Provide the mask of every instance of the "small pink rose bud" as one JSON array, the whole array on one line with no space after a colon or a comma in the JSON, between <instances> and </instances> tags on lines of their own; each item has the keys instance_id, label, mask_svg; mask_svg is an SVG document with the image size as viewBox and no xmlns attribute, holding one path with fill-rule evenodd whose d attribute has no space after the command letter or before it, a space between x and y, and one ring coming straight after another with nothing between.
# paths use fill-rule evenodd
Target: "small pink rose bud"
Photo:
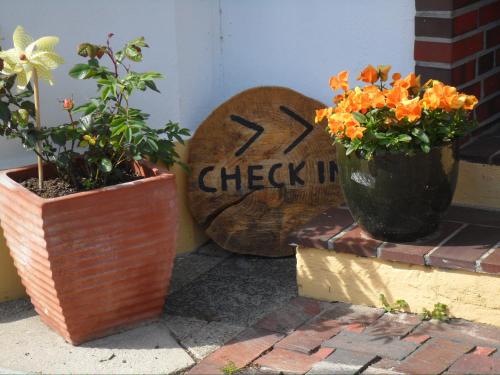
<instances>
[{"instance_id":1,"label":"small pink rose bud","mask_svg":"<svg viewBox=\"0 0 500 375\"><path fill-rule=\"evenodd\" d=\"M114 35L114 33L109 33L108 35L108 39L112 38Z\"/></svg>"},{"instance_id":2,"label":"small pink rose bud","mask_svg":"<svg viewBox=\"0 0 500 375\"><path fill-rule=\"evenodd\" d=\"M73 99L67 98L63 100L63 108L66 110L71 111L73 109L74 105Z\"/></svg>"}]
</instances>

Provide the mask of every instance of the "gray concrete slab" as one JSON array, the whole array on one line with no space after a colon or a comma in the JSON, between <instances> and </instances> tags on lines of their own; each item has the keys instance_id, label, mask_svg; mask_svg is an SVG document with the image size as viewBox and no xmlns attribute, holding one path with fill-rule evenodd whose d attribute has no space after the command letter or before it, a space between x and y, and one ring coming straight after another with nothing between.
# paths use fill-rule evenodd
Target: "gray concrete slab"
<instances>
[{"instance_id":1,"label":"gray concrete slab","mask_svg":"<svg viewBox=\"0 0 500 375\"><path fill-rule=\"evenodd\" d=\"M293 297L297 295L295 266L296 262L294 257L286 258L265 258L245 256L233 256L226 259L184 287L171 294L166 302L166 312L169 314L196 318L207 321L220 321L240 326L250 326L267 313L275 309Z\"/></svg>"},{"instance_id":2,"label":"gray concrete slab","mask_svg":"<svg viewBox=\"0 0 500 375\"><path fill-rule=\"evenodd\" d=\"M178 344L163 321L154 322L131 330L86 343L78 347L72 346L46 327L37 316L0 323L0 369L11 371L33 373L56 374L80 374L84 373L101 374L128 374L132 373L151 374L167 374L179 372L185 370L194 364L193 360Z\"/></svg>"}]
</instances>

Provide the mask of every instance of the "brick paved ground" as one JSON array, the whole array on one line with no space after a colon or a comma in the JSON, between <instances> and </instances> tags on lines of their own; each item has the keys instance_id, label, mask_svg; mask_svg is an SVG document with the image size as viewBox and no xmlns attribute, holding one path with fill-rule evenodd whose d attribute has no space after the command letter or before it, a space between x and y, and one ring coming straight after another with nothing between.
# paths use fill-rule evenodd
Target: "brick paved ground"
<instances>
[{"instance_id":1,"label":"brick paved ground","mask_svg":"<svg viewBox=\"0 0 500 375\"><path fill-rule=\"evenodd\" d=\"M500 328L477 324L457 319L448 323L422 321L419 316L405 313L395 314L385 313L380 309L341 303L326 303L299 297L294 297L282 307L266 316L205 358L190 370L188 374L204 374L223 373L222 369L230 363L241 369L242 374L275 373L320 374L493 374L500 374Z\"/></svg>"}]
</instances>

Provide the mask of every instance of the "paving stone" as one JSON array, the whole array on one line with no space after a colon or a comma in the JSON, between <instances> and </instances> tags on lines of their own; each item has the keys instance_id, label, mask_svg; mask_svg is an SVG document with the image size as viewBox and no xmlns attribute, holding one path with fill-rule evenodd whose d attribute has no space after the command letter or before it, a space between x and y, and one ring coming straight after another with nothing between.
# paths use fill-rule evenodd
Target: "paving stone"
<instances>
[{"instance_id":1,"label":"paving stone","mask_svg":"<svg viewBox=\"0 0 500 375\"><path fill-rule=\"evenodd\" d=\"M402 337L406 335L423 321L421 317L415 314L400 313L396 314L386 313L377 320L368 326L364 331L365 334L373 336L385 336Z\"/></svg>"},{"instance_id":2,"label":"paving stone","mask_svg":"<svg viewBox=\"0 0 500 375\"><path fill-rule=\"evenodd\" d=\"M500 328L489 325L474 323L460 319L453 319L448 322L430 321L423 322L411 333L415 335L428 335L432 337L440 337L457 341L463 341L477 345L500 348Z\"/></svg>"},{"instance_id":3,"label":"paving stone","mask_svg":"<svg viewBox=\"0 0 500 375\"><path fill-rule=\"evenodd\" d=\"M339 349L352 350L365 353L369 353L378 355L381 357L397 360L403 359L416 349L419 346L413 343L403 341L390 337L384 337L370 336L363 333L361 334L352 332L342 331L342 332L323 343L323 346Z\"/></svg>"},{"instance_id":4,"label":"paving stone","mask_svg":"<svg viewBox=\"0 0 500 375\"><path fill-rule=\"evenodd\" d=\"M38 316L2 323L0 330L0 366L7 369L26 373L65 374L128 374L137 373L146 374L175 373L183 371L195 364L193 360L179 345L170 332L164 321L159 321L144 325L100 339L88 342L76 347L67 343L59 336L44 325Z\"/></svg>"},{"instance_id":5,"label":"paving stone","mask_svg":"<svg viewBox=\"0 0 500 375\"><path fill-rule=\"evenodd\" d=\"M405 263L425 265L425 261L424 256L442 242L446 238L459 228L460 228L461 224L456 222L443 221L441 224L438 232L428 237L415 242L405 243L391 243L389 242L380 247L380 258L386 260L401 262Z\"/></svg>"},{"instance_id":6,"label":"paving stone","mask_svg":"<svg viewBox=\"0 0 500 375\"><path fill-rule=\"evenodd\" d=\"M332 208L317 216L290 235L288 239L289 243L293 243L297 244L301 247L308 248L328 249L328 240L339 233L354 222L348 209Z\"/></svg>"},{"instance_id":7,"label":"paving stone","mask_svg":"<svg viewBox=\"0 0 500 375\"><path fill-rule=\"evenodd\" d=\"M14 320L18 320L24 318L30 317L36 315L34 308L28 298L24 298L14 300L0 303L0 323L5 323Z\"/></svg>"},{"instance_id":8,"label":"paving stone","mask_svg":"<svg viewBox=\"0 0 500 375\"><path fill-rule=\"evenodd\" d=\"M169 293L172 294L190 283L203 274L208 271L219 263L224 260L224 258L201 255L194 253L188 253L176 256L172 276L170 289Z\"/></svg>"},{"instance_id":9,"label":"paving stone","mask_svg":"<svg viewBox=\"0 0 500 375\"><path fill-rule=\"evenodd\" d=\"M481 267L482 271L490 273L500 273L500 248L496 248L495 250L481 261Z\"/></svg>"},{"instance_id":10,"label":"paving stone","mask_svg":"<svg viewBox=\"0 0 500 375\"><path fill-rule=\"evenodd\" d=\"M461 342L456 342L440 338L433 338L425 343L416 351L407 358L398 366L393 370L405 373L418 374L438 374L444 371L459 358L465 353L469 351L473 348L473 345Z\"/></svg>"},{"instance_id":11,"label":"paving stone","mask_svg":"<svg viewBox=\"0 0 500 375\"><path fill-rule=\"evenodd\" d=\"M352 332L360 333L364 331L366 327L367 326L360 323L351 323L353 324L348 324L348 325L343 327L343 329L347 331Z\"/></svg>"},{"instance_id":12,"label":"paving stone","mask_svg":"<svg viewBox=\"0 0 500 375\"><path fill-rule=\"evenodd\" d=\"M394 360L386 358L380 358L377 362L373 363L370 367L378 368L381 369L389 371L393 371L395 368L401 364L401 361Z\"/></svg>"},{"instance_id":13,"label":"paving stone","mask_svg":"<svg viewBox=\"0 0 500 375\"><path fill-rule=\"evenodd\" d=\"M338 252L354 254L355 255L367 257L377 257L377 247L380 246L383 242L374 239L362 231L362 229L358 226L356 226L334 242L333 245L333 249Z\"/></svg>"},{"instance_id":14,"label":"paving stone","mask_svg":"<svg viewBox=\"0 0 500 375\"><path fill-rule=\"evenodd\" d=\"M412 335L414 334L407 336L402 340L408 342L412 342L418 345L420 345L422 344L431 338L429 335Z\"/></svg>"},{"instance_id":15,"label":"paving stone","mask_svg":"<svg viewBox=\"0 0 500 375\"><path fill-rule=\"evenodd\" d=\"M295 331L276 344L276 347L300 352L308 354L321 345L321 344L341 331L341 325L337 320L324 318L320 316L312 321L300 327Z\"/></svg>"},{"instance_id":16,"label":"paving stone","mask_svg":"<svg viewBox=\"0 0 500 375\"><path fill-rule=\"evenodd\" d=\"M210 354L188 372L190 374L213 374L222 373L222 368L232 361L236 367L241 368L246 366L274 345L278 341L283 338L282 334L260 329L248 328L218 350Z\"/></svg>"},{"instance_id":17,"label":"paving stone","mask_svg":"<svg viewBox=\"0 0 500 375\"><path fill-rule=\"evenodd\" d=\"M489 356L497 351L497 348L485 347L481 346L477 346L472 353L474 354L486 356Z\"/></svg>"},{"instance_id":18,"label":"paving stone","mask_svg":"<svg viewBox=\"0 0 500 375\"><path fill-rule=\"evenodd\" d=\"M322 318L336 320L343 326L347 326L356 323L364 325L369 325L375 321L384 314L384 310L379 308L374 308L361 305L353 305L341 302L338 302L331 305L331 308L325 311L321 315Z\"/></svg>"},{"instance_id":19,"label":"paving stone","mask_svg":"<svg viewBox=\"0 0 500 375\"><path fill-rule=\"evenodd\" d=\"M192 335L207 325L209 325L207 321L202 320L191 317L187 317L170 315L166 314L164 317L165 323L170 330L178 340L182 340Z\"/></svg>"},{"instance_id":20,"label":"paving stone","mask_svg":"<svg viewBox=\"0 0 500 375\"><path fill-rule=\"evenodd\" d=\"M257 328L266 329L274 332L289 333L316 315L320 313L319 301L301 297L295 297L291 301L265 316L254 325Z\"/></svg>"},{"instance_id":21,"label":"paving stone","mask_svg":"<svg viewBox=\"0 0 500 375\"><path fill-rule=\"evenodd\" d=\"M500 374L500 358L496 358L482 355L474 354L466 354L457 360L448 370L445 374Z\"/></svg>"},{"instance_id":22,"label":"paving stone","mask_svg":"<svg viewBox=\"0 0 500 375\"><path fill-rule=\"evenodd\" d=\"M352 351L340 349L336 349L333 353L324 360L313 365L312 369L306 374L357 374L371 363L376 360L377 356L373 354Z\"/></svg>"},{"instance_id":23,"label":"paving stone","mask_svg":"<svg viewBox=\"0 0 500 375\"><path fill-rule=\"evenodd\" d=\"M297 295L296 278L296 262L294 257L282 258L238 257L234 256L227 258L189 284L173 293L168 297L165 309L168 314L192 317L208 321L221 321L235 325L250 326L268 313L276 309Z\"/></svg>"},{"instance_id":24,"label":"paving stone","mask_svg":"<svg viewBox=\"0 0 500 375\"><path fill-rule=\"evenodd\" d=\"M403 373L391 370L379 368L377 367L369 366L361 373L364 375L403 375Z\"/></svg>"},{"instance_id":25,"label":"paving stone","mask_svg":"<svg viewBox=\"0 0 500 375\"><path fill-rule=\"evenodd\" d=\"M482 226L476 225L470 225L465 228L439 248L429 255L429 261L432 266L439 267L457 269L463 269L471 271L475 271L476 265L476 261L485 253L500 241L500 229L493 227Z\"/></svg>"},{"instance_id":26,"label":"paving stone","mask_svg":"<svg viewBox=\"0 0 500 375\"><path fill-rule=\"evenodd\" d=\"M253 363L259 366L265 371L270 370L287 373L294 373L303 374L310 370L314 363L321 361L331 353L330 350L327 355L324 351L320 352L325 356L320 355L308 355L306 354L279 348L276 348L258 359Z\"/></svg>"},{"instance_id":27,"label":"paving stone","mask_svg":"<svg viewBox=\"0 0 500 375\"><path fill-rule=\"evenodd\" d=\"M191 335L181 340L181 344L186 348L195 359L200 360L204 358L216 350L245 329L245 327L219 322L211 322L195 332Z\"/></svg>"}]
</instances>

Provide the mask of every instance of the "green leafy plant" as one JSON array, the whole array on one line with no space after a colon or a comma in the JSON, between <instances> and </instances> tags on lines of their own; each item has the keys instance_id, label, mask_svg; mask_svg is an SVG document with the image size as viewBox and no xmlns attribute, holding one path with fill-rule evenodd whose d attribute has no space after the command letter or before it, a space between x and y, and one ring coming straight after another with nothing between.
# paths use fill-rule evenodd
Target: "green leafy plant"
<instances>
[{"instance_id":1,"label":"green leafy plant","mask_svg":"<svg viewBox=\"0 0 500 375\"><path fill-rule=\"evenodd\" d=\"M221 370L225 375L231 375L235 374L240 370L233 361L229 361Z\"/></svg>"},{"instance_id":2,"label":"green leafy plant","mask_svg":"<svg viewBox=\"0 0 500 375\"><path fill-rule=\"evenodd\" d=\"M436 303L431 311L425 308L423 310L422 314L421 314L423 319L426 320L435 319L441 321L447 321L450 319L448 306L445 304L441 303L437 302L439 303Z\"/></svg>"},{"instance_id":3,"label":"green leafy plant","mask_svg":"<svg viewBox=\"0 0 500 375\"><path fill-rule=\"evenodd\" d=\"M394 304L390 304L387 300L384 294L380 294L379 297L385 312L391 313L402 312L407 312L409 309L409 305L405 300L401 299L396 300Z\"/></svg>"},{"instance_id":4,"label":"green leafy plant","mask_svg":"<svg viewBox=\"0 0 500 375\"><path fill-rule=\"evenodd\" d=\"M110 42L113 34L109 34L104 45L85 43L78 45L77 53L88 61L76 65L68 72L71 77L81 80L95 80L97 87L97 96L78 106L69 97L63 101L63 109L68 113L68 122L57 126L49 127L40 127L33 125L34 107L29 99L33 93L30 86L16 96L11 92L15 73L1 75L2 88L0 100L0 134L13 138L18 138L26 148L34 151L40 159L55 166L60 177L79 190L86 190L110 185L133 179L132 162L144 159L154 162L161 161L167 168L177 163L187 170L186 166L179 161L179 156L175 150L176 142L183 143L183 137L190 136L190 131L171 121L159 128L151 128L148 123L149 115L141 110L130 105L130 99L134 94L148 90L159 92L155 80L162 78L161 74L153 71L139 72L133 70L130 64L141 62L143 58L143 49L148 47L143 37L127 42L123 48L114 52ZM109 63L103 64L106 59Z\"/></svg>"}]
</instances>

